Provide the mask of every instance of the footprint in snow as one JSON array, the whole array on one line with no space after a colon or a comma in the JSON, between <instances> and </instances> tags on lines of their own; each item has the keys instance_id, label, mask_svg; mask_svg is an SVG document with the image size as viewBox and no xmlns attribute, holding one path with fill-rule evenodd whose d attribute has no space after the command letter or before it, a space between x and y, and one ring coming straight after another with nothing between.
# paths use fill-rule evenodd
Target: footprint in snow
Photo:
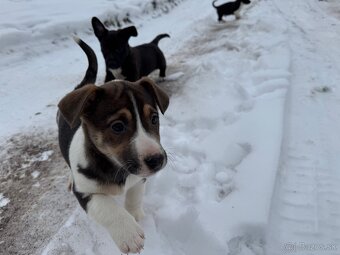
<instances>
[{"instance_id":1,"label":"footprint in snow","mask_svg":"<svg viewBox=\"0 0 340 255\"><path fill-rule=\"evenodd\" d=\"M235 188L233 180L233 174L231 169L223 171L216 172L215 179L217 187L217 196L216 201L219 202L220 202L230 194Z\"/></svg>"},{"instance_id":2,"label":"footprint in snow","mask_svg":"<svg viewBox=\"0 0 340 255\"><path fill-rule=\"evenodd\" d=\"M319 87L314 87L311 91L312 95L315 95L317 93L328 93L332 92L332 88L327 86L317 86Z\"/></svg>"},{"instance_id":3,"label":"footprint in snow","mask_svg":"<svg viewBox=\"0 0 340 255\"><path fill-rule=\"evenodd\" d=\"M229 248L229 252L228 255L263 255L264 253L264 241L261 235L253 235L248 233L242 236L237 236L233 238L227 242Z\"/></svg>"}]
</instances>

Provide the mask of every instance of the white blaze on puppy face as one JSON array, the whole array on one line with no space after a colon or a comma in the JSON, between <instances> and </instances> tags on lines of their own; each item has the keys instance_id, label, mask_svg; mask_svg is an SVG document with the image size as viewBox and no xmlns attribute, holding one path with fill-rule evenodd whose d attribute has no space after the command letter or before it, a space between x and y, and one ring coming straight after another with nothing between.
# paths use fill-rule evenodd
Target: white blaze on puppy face
<instances>
[{"instance_id":1,"label":"white blaze on puppy face","mask_svg":"<svg viewBox=\"0 0 340 255\"><path fill-rule=\"evenodd\" d=\"M161 146L159 142L146 131L142 124L141 117L138 110L135 98L131 93L130 96L132 101L136 116L136 134L132 142L134 143L136 150L137 155L141 165L141 170L139 174L141 176L147 176L151 174L150 170L149 170L144 161L145 158L155 155L164 154L164 151Z\"/></svg>"}]
</instances>

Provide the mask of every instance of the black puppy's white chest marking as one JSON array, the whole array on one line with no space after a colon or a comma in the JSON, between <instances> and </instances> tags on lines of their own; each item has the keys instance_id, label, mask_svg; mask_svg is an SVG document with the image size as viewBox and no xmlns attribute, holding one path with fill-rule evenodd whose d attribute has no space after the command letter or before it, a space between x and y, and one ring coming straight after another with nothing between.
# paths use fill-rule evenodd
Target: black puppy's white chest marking
<instances>
[{"instance_id":1,"label":"black puppy's white chest marking","mask_svg":"<svg viewBox=\"0 0 340 255\"><path fill-rule=\"evenodd\" d=\"M236 10L235 10L234 14L237 19L241 18L240 17L240 13L242 8L244 4L245 3L241 2L239 8Z\"/></svg>"},{"instance_id":2,"label":"black puppy's white chest marking","mask_svg":"<svg viewBox=\"0 0 340 255\"><path fill-rule=\"evenodd\" d=\"M125 80L126 78L122 73L122 68L119 68L115 69L109 69L111 73L112 73L115 78L116 79Z\"/></svg>"}]
</instances>

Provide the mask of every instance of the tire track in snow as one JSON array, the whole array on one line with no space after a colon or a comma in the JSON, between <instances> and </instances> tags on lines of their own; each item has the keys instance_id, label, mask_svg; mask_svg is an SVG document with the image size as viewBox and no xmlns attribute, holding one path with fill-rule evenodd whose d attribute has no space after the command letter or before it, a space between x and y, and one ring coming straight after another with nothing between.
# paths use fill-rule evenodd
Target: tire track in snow
<instances>
[{"instance_id":1,"label":"tire track in snow","mask_svg":"<svg viewBox=\"0 0 340 255\"><path fill-rule=\"evenodd\" d=\"M272 210L268 232L268 239L267 254L276 255L292 252L296 254L338 254L340 247L340 223L339 219L340 207L340 197L333 194L339 194L339 170L340 162L337 156L340 152L338 146L340 141L337 134L340 127L339 120L339 115L335 109L339 106L339 94L331 89L323 91L314 89L322 85L332 89L340 79L339 72L340 63L333 56L340 53L334 45L330 42L330 38L340 43L340 37L329 36L337 29L331 25L331 21L321 13L316 3L289 0L284 2L275 1L276 6L290 28L291 42L291 48L293 53L291 87L286 109L286 121L284 139L275 193L272 200Z\"/></svg>"}]
</instances>

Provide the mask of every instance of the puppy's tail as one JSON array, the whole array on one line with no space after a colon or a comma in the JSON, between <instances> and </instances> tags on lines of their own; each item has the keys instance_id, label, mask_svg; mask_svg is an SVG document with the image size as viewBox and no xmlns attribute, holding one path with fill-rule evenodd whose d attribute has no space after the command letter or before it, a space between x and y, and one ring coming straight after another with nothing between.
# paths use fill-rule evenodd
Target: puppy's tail
<instances>
[{"instance_id":1,"label":"puppy's tail","mask_svg":"<svg viewBox=\"0 0 340 255\"><path fill-rule=\"evenodd\" d=\"M87 57L88 61L88 67L86 71L86 73L82 81L77 85L75 89L77 89L85 85L90 83L94 84L96 80L98 69L98 64L97 59L95 53L89 45L88 45L78 37L74 35L73 38L76 43L80 46L85 53Z\"/></svg>"},{"instance_id":2,"label":"puppy's tail","mask_svg":"<svg viewBox=\"0 0 340 255\"><path fill-rule=\"evenodd\" d=\"M150 42L153 44L158 45L159 41L163 38L167 37L170 38L170 35L168 34L161 34L157 36Z\"/></svg>"},{"instance_id":3,"label":"puppy's tail","mask_svg":"<svg viewBox=\"0 0 340 255\"><path fill-rule=\"evenodd\" d=\"M215 8L219 7L215 5L215 1L216 2L219 0L215 0L212 2L212 6Z\"/></svg>"}]
</instances>

